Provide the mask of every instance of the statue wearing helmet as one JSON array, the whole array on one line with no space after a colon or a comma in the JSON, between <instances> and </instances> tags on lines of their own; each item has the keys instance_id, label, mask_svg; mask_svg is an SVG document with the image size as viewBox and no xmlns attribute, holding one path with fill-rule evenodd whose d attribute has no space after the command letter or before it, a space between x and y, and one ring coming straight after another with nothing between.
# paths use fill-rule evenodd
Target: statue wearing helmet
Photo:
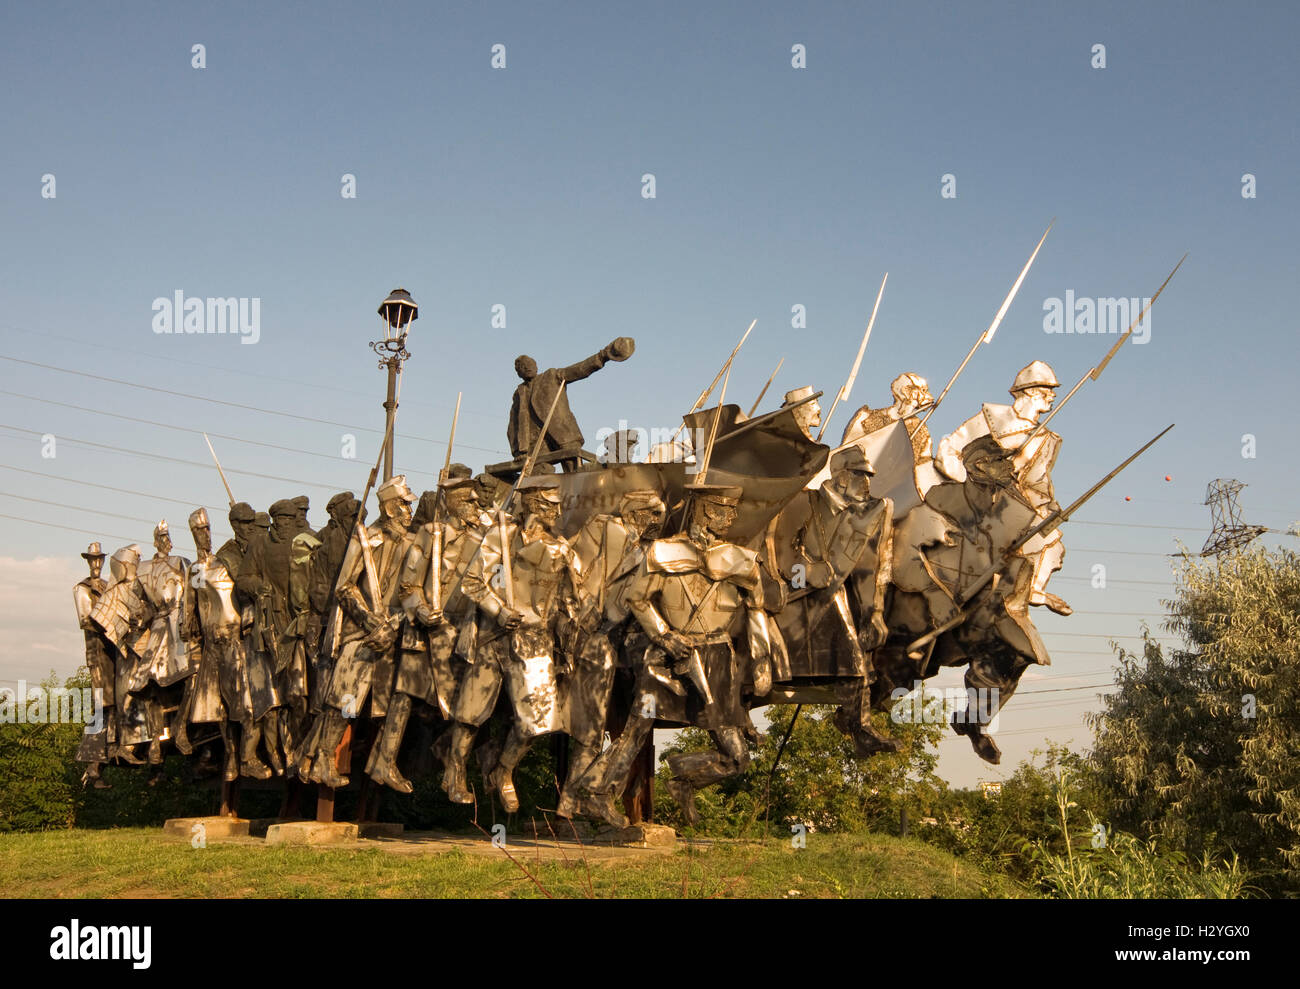
<instances>
[{"instance_id":1,"label":"statue wearing helmet","mask_svg":"<svg viewBox=\"0 0 1300 989\"><path fill-rule=\"evenodd\" d=\"M841 442L842 446L886 427L897 421L904 421L910 434L915 431L911 439L917 464L928 463L932 455L929 430L918 422L917 412L933 403L926 379L912 372L904 372L896 377L890 386L894 402L892 407L873 409L865 404L852 416L844 432Z\"/></svg>"},{"instance_id":2,"label":"statue wearing helmet","mask_svg":"<svg viewBox=\"0 0 1300 989\"><path fill-rule=\"evenodd\" d=\"M1039 418L1051 408L1059 383L1050 365L1037 360L1021 369L1009 390L1013 398L1013 405L986 403L979 414L969 419L940 442L934 465L942 474L954 481L963 482L967 476L961 453L970 443L983 436L992 436L1003 448L1013 452L1012 463L1016 485L1042 521L1059 509L1050 475L1061 447L1061 437L1049 429L1038 429ZM1047 579L1062 566L1064 551L1059 528L1044 537L1035 537L1022 548L1021 553L1033 562L1034 570L1030 588L1029 604L1047 606L1059 614L1068 615L1073 611L1064 600L1046 591Z\"/></svg>"}]
</instances>

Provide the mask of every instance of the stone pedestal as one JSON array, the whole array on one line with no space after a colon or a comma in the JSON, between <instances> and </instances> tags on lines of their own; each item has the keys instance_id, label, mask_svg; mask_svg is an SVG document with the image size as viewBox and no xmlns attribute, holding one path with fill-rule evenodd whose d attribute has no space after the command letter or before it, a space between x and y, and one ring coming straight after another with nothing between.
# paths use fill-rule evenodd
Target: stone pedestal
<instances>
[{"instance_id":1,"label":"stone pedestal","mask_svg":"<svg viewBox=\"0 0 1300 989\"><path fill-rule=\"evenodd\" d=\"M671 827L649 823L638 823L619 830L612 829L608 832L610 843L632 847L674 848L678 842L675 830Z\"/></svg>"},{"instance_id":2,"label":"stone pedestal","mask_svg":"<svg viewBox=\"0 0 1300 989\"><path fill-rule=\"evenodd\" d=\"M178 818L166 820L163 826L163 834L170 836L184 838L193 842L199 840L205 841L236 837L248 837L250 821L243 819L220 816Z\"/></svg>"},{"instance_id":3,"label":"stone pedestal","mask_svg":"<svg viewBox=\"0 0 1300 989\"><path fill-rule=\"evenodd\" d=\"M269 845L322 845L346 843L358 840L359 836L358 826L354 823L336 822L326 823L311 821L299 821L271 825L267 831L265 842Z\"/></svg>"}]
</instances>

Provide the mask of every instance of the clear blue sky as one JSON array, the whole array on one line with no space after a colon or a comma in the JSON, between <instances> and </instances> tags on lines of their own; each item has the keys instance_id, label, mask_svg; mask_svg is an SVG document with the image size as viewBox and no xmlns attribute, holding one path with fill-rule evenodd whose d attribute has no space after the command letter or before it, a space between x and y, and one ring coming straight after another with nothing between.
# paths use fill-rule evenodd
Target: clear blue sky
<instances>
[{"instance_id":1,"label":"clear blue sky","mask_svg":"<svg viewBox=\"0 0 1300 989\"><path fill-rule=\"evenodd\" d=\"M397 461L417 489L433 484L457 389L465 394L456 458L476 466L503 458L514 355L528 351L544 366L579 360L620 334L637 337L637 355L573 389L572 404L589 439L604 425L673 426L751 319L759 320L730 381L746 404L783 355L776 393L807 383L832 394L845 377L883 272L891 278L852 403L885 404L894 373L915 369L938 390L990 319L1050 218L1058 222L993 344L980 351L931 424L939 437L987 401L1002 401L1017 368L1040 357L1071 385L1115 338L1043 333L1043 300L1056 296L1149 296L1184 251L1191 255L1153 311L1150 343L1131 346L1053 422L1066 440L1055 482L1064 502L1171 421L1179 427L1066 529L1067 563L1053 587L1077 607L1074 619L1039 618L1056 663L1025 691L1104 682L1110 637L1131 644L1145 616L1157 627L1178 536L1198 550L1209 528L1204 485L1219 476L1243 479L1246 516L1279 529L1300 516L1296 439L1297 10L1289 4L1057 4L740 4L460 5L330 3L9 7L0 33L1 355L82 372L81 376L0 359L0 515L5 587L23 586L37 557L75 558L89 539L148 544L153 520L165 515L177 531L197 503L223 518L224 496L196 429L211 432L240 498L257 504L307 492L316 525L332 490L362 488L380 436L383 378L370 351L379 300L400 284L420 302L398 420ZM261 299L261 340L153 334L151 303L175 293ZM1008 764L1043 736L1085 739L1077 725L1091 695L1083 690L1020 698L1003 718ZM48 609L68 626L47 650L28 651L30 609L5 615L0 680L75 666L77 637L64 585ZM987 776L953 740L940 748L953 779ZM87 373L254 407L237 409L85 377ZM81 440L199 463L197 467L80 445ZM1107 565L1107 589L1089 587L1093 564ZM340 457L345 432L358 436L357 460ZM790 329L794 304L807 306L807 330ZM342 174L356 175L357 199L340 197ZM507 329L490 328L492 305L506 306ZM1241 197L1243 173L1256 175L1257 199ZM791 68L793 44L806 45L807 69ZM657 198L641 198L642 174L655 174ZM956 176L956 199L939 196L944 173ZM1106 45L1106 69L1091 68L1093 44ZM192 45L206 46L206 69L191 68ZM496 43L506 45L507 68L489 66ZM57 198L41 198L44 174L55 175ZM55 435L57 456L42 458L42 434ZM1257 457L1242 458L1244 433L1256 436ZM265 414L285 410L342 426Z\"/></svg>"}]
</instances>

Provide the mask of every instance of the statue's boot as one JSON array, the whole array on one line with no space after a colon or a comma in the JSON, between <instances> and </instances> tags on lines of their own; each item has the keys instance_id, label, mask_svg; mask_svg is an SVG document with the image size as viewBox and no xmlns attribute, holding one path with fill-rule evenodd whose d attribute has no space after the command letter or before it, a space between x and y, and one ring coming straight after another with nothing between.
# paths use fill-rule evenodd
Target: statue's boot
<instances>
[{"instance_id":1,"label":"statue's boot","mask_svg":"<svg viewBox=\"0 0 1300 989\"><path fill-rule=\"evenodd\" d=\"M272 775L272 770L260 760L257 752L258 734L254 732L244 731L241 738L240 767L239 774L244 777L256 779L269 779Z\"/></svg>"},{"instance_id":2,"label":"statue's boot","mask_svg":"<svg viewBox=\"0 0 1300 989\"><path fill-rule=\"evenodd\" d=\"M232 782L239 777L239 762L238 753L232 735L232 730L229 722L223 721L221 725L221 735L224 749L223 770L223 779L227 782ZM241 731L241 734L247 734L246 728Z\"/></svg>"},{"instance_id":3,"label":"statue's boot","mask_svg":"<svg viewBox=\"0 0 1300 989\"><path fill-rule=\"evenodd\" d=\"M581 744L574 741L570 746L568 771L556 812L559 817L571 818L583 812L583 802L580 795L579 781L591 766L598 754L595 746Z\"/></svg>"},{"instance_id":4,"label":"statue's boot","mask_svg":"<svg viewBox=\"0 0 1300 989\"><path fill-rule=\"evenodd\" d=\"M398 752L411 710L411 697L401 692L395 694L389 706L380 737L372 748L366 768L367 774L376 782L402 793L412 793L413 786L399 771L396 764Z\"/></svg>"},{"instance_id":5,"label":"statue's boot","mask_svg":"<svg viewBox=\"0 0 1300 989\"><path fill-rule=\"evenodd\" d=\"M282 720L284 712L282 708L276 708L269 712L263 721L263 729L262 733L271 771L276 775L281 777L284 773L283 750L282 739L284 738Z\"/></svg>"},{"instance_id":6,"label":"statue's boot","mask_svg":"<svg viewBox=\"0 0 1300 989\"><path fill-rule=\"evenodd\" d=\"M610 749L593 759L581 775L566 784L566 791L572 794L580 811L599 817L615 828L625 828L629 820L617 807L615 794L625 790L635 762L653 725L653 719L634 715L626 724L623 731Z\"/></svg>"},{"instance_id":7,"label":"statue's boot","mask_svg":"<svg viewBox=\"0 0 1300 989\"><path fill-rule=\"evenodd\" d=\"M447 758L442 771L442 787L447 793L447 799L456 804L473 804L474 797L465 781L465 764L469 757L469 750L474 747L474 734L477 729L472 725L463 725L459 721L452 725L450 739L447 745Z\"/></svg>"},{"instance_id":8,"label":"statue's boot","mask_svg":"<svg viewBox=\"0 0 1300 989\"><path fill-rule=\"evenodd\" d=\"M323 720L320 732L320 740L315 753L311 760L311 770L304 778L334 789L339 789L348 786L349 779L337 771L335 753L341 743L347 727L346 721L339 710L328 707L322 715Z\"/></svg>"},{"instance_id":9,"label":"statue's boot","mask_svg":"<svg viewBox=\"0 0 1300 989\"><path fill-rule=\"evenodd\" d=\"M666 786L670 794L681 809L688 825L696 828L699 823L699 816L695 801L695 787L685 780L673 778L667 781Z\"/></svg>"},{"instance_id":10,"label":"statue's boot","mask_svg":"<svg viewBox=\"0 0 1300 989\"><path fill-rule=\"evenodd\" d=\"M95 789L111 789L111 785L104 781L101 776L101 763L92 763L88 765L85 775L83 777L83 785L88 783Z\"/></svg>"},{"instance_id":11,"label":"statue's boot","mask_svg":"<svg viewBox=\"0 0 1300 989\"><path fill-rule=\"evenodd\" d=\"M499 792L502 805L509 814L519 810L519 803L512 775L514 770L528 750L530 743L520 735L516 729L512 728L499 757L496 768L490 773L488 783Z\"/></svg>"},{"instance_id":12,"label":"statue's boot","mask_svg":"<svg viewBox=\"0 0 1300 989\"><path fill-rule=\"evenodd\" d=\"M685 814L691 826L698 826L698 814L695 804L695 791L740 774L748 766L749 758L742 732L736 728L722 728L713 732L715 742L720 748L716 751L681 754L669 757L668 764L673 775L666 787Z\"/></svg>"},{"instance_id":13,"label":"statue's boot","mask_svg":"<svg viewBox=\"0 0 1300 989\"><path fill-rule=\"evenodd\" d=\"M994 765L1000 764L1000 750L993 738L984 731L980 725L974 722L958 721L955 714L951 724L957 734L966 735L970 740L975 753L984 761Z\"/></svg>"},{"instance_id":14,"label":"statue's boot","mask_svg":"<svg viewBox=\"0 0 1300 989\"><path fill-rule=\"evenodd\" d=\"M144 765L144 760L135 755L134 746L119 744L116 748L116 758L130 765Z\"/></svg>"}]
</instances>

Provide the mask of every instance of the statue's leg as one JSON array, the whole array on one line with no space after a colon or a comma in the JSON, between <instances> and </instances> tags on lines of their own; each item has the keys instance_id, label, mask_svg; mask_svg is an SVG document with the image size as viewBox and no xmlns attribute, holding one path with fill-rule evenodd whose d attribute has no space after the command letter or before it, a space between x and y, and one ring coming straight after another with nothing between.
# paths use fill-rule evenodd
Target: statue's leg
<instances>
[{"instance_id":1,"label":"statue's leg","mask_svg":"<svg viewBox=\"0 0 1300 989\"><path fill-rule=\"evenodd\" d=\"M399 771L396 764L397 756L411 710L411 697L405 693L397 692L392 695L379 739L372 748L366 771L371 778L381 784L402 793L412 793L412 785Z\"/></svg>"}]
</instances>

